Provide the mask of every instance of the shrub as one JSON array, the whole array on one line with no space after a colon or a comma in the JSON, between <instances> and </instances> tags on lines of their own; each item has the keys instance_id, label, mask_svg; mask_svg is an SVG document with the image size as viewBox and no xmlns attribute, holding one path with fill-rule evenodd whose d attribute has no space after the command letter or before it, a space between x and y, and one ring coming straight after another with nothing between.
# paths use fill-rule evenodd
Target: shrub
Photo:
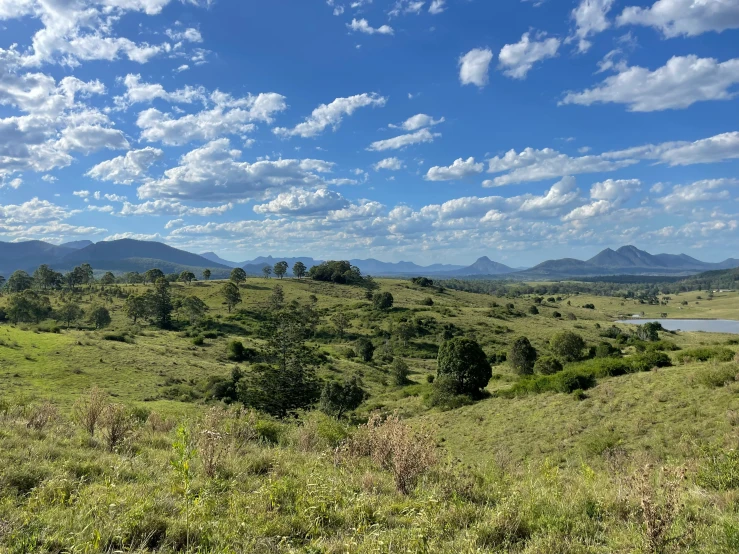
<instances>
[{"instance_id":1,"label":"shrub","mask_svg":"<svg viewBox=\"0 0 739 554\"><path fill-rule=\"evenodd\" d=\"M559 360L554 357L550 356L543 356L537 360L534 367L534 371L539 374L545 375L549 375L557 373L563 370L563 366Z\"/></svg>"},{"instance_id":2,"label":"shrub","mask_svg":"<svg viewBox=\"0 0 739 554\"><path fill-rule=\"evenodd\" d=\"M586 399L587 397L586 393L581 389L575 389L572 393L573 398L579 401Z\"/></svg>"},{"instance_id":3,"label":"shrub","mask_svg":"<svg viewBox=\"0 0 739 554\"><path fill-rule=\"evenodd\" d=\"M538 308L534 305L533 305L529 307L528 312L531 315L538 315L539 313L539 312Z\"/></svg>"},{"instance_id":4,"label":"shrub","mask_svg":"<svg viewBox=\"0 0 739 554\"><path fill-rule=\"evenodd\" d=\"M363 389L361 380L355 376L341 384L334 381L329 381L325 383L320 397L319 406L322 412L338 419L346 412L357 409L367 397L367 392Z\"/></svg>"},{"instance_id":5,"label":"shrub","mask_svg":"<svg viewBox=\"0 0 739 554\"><path fill-rule=\"evenodd\" d=\"M201 459L206 476L211 477L215 476L226 449L225 435L222 431L224 421L227 417L227 412L221 406L214 406L207 411L199 427L196 441L197 451Z\"/></svg>"},{"instance_id":6,"label":"shrub","mask_svg":"<svg viewBox=\"0 0 739 554\"><path fill-rule=\"evenodd\" d=\"M78 398L74 405L72 412L72 417L75 422L81 426L93 437L94 433L107 404L107 396L105 392L97 386L93 386L87 394Z\"/></svg>"},{"instance_id":7,"label":"shrub","mask_svg":"<svg viewBox=\"0 0 739 554\"><path fill-rule=\"evenodd\" d=\"M58 409L48 401L46 401L40 405L33 408L26 424L27 428L33 429L39 431L43 430L48 424L57 419L58 415Z\"/></svg>"},{"instance_id":8,"label":"shrub","mask_svg":"<svg viewBox=\"0 0 739 554\"><path fill-rule=\"evenodd\" d=\"M378 310L387 311L393 307L394 299L391 293L387 292L379 292L374 294L372 298L372 302L374 309Z\"/></svg>"},{"instance_id":9,"label":"shrub","mask_svg":"<svg viewBox=\"0 0 739 554\"><path fill-rule=\"evenodd\" d=\"M441 376L432 383L431 390L425 395L424 400L429 407L437 407L446 410L454 409L474 403L472 397L466 394L460 394L455 381L447 376Z\"/></svg>"},{"instance_id":10,"label":"shrub","mask_svg":"<svg viewBox=\"0 0 739 554\"><path fill-rule=\"evenodd\" d=\"M585 343L581 336L569 331L564 331L554 335L550 341L550 349L554 354L565 361L571 362L581 359L582 355L582 351L585 347Z\"/></svg>"},{"instance_id":11,"label":"shrub","mask_svg":"<svg viewBox=\"0 0 739 554\"><path fill-rule=\"evenodd\" d=\"M595 349L594 353L596 358L621 357L621 350L613 346L607 342L601 342Z\"/></svg>"},{"instance_id":12,"label":"shrub","mask_svg":"<svg viewBox=\"0 0 739 554\"><path fill-rule=\"evenodd\" d=\"M253 360L257 357L257 353L254 349L245 347L241 341L233 340L228 343L227 348L227 356L229 360L240 362Z\"/></svg>"},{"instance_id":13,"label":"shrub","mask_svg":"<svg viewBox=\"0 0 739 554\"><path fill-rule=\"evenodd\" d=\"M362 337L357 341L356 346L356 352L364 362L369 362L372 360L375 348L372 342L366 337Z\"/></svg>"},{"instance_id":14,"label":"shrub","mask_svg":"<svg viewBox=\"0 0 739 554\"><path fill-rule=\"evenodd\" d=\"M391 372L393 379L394 384L398 386L402 386L408 383L409 368L407 364L403 359L399 358L395 358L391 368Z\"/></svg>"},{"instance_id":15,"label":"shrub","mask_svg":"<svg viewBox=\"0 0 739 554\"><path fill-rule=\"evenodd\" d=\"M205 338L201 335L199 335L192 339L192 344L196 346L203 346L205 343Z\"/></svg>"},{"instance_id":16,"label":"shrub","mask_svg":"<svg viewBox=\"0 0 739 554\"><path fill-rule=\"evenodd\" d=\"M126 334L120 334L110 333L103 336L103 340L127 343L132 341Z\"/></svg>"},{"instance_id":17,"label":"shrub","mask_svg":"<svg viewBox=\"0 0 739 554\"><path fill-rule=\"evenodd\" d=\"M734 366L726 366L707 369L698 374L697 380L702 384L709 387L721 387L735 381L739 375L739 370Z\"/></svg>"},{"instance_id":18,"label":"shrub","mask_svg":"<svg viewBox=\"0 0 739 554\"><path fill-rule=\"evenodd\" d=\"M697 477L697 481L699 485L712 490L723 491L739 489L739 450L732 450L724 451L713 448L704 450L704 458L700 466Z\"/></svg>"},{"instance_id":19,"label":"shrub","mask_svg":"<svg viewBox=\"0 0 739 554\"><path fill-rule=\"evenodd\" d=\"M510 349L508 355L508 360L516 373L523 375L529 375L533 373L535 364L537 357L537 352L526 337L520 337L515 340Z\"/></svg>"},{"instance_id":20,"label":"shrub","mask_svg":"<svg viewBox=\"0 0 739 554\"><path fill-rule=\"evenodd\" d=\"M734 357L734 351L723 347L702 347L680 351L676 356L676 360L681 363L687 363L690 361L706 361L713 359L719 362L726 362L731 361Z\"/></svg>"},{"instance_id":21,"label":"shrub","mask_svg":"<svg viewBox=\"0 0 739 554\"><path fill-rule=\"evenodd\" d=\"M552 314L552 317L558 319L562 317L560 312L556 311L555 310Z\"/></svg>"},{"instance_id":22,"label":"shrub","mask_svg":"<svg viewBox=\"0 0 739 554\"><path fill-rule=\"evenodd\" d=\"M476 395L486 387L492 375L492 369L481 347L476 341L461 337L456 337L443 343L439 349L437 360L438 369L437 373L439 377L448 377L455 385L457 393L464 394Z\"/></svg>"},{"instance_id":23,"label":"shrub","mask_svg":"<svg viewBox=\"0 0 739 554\"><path fill-rule=\"evenodd\" d=\"M434 304L434 302L432 298L431 297L427 297L423 299L422 299L420 303L421 305L428 306L433 306Z\"/></svg>"},{"instance_id":24,"label":"shrub","mask_svg":"<svg viewBox=\"0 0 739 554\"><path fill-rule=\"evenodd\" d=\"M427 374L426 379L427 382L431 384L433 384L435 380L435 376L432 374Z\"/></svg>"},{"instance_id":25,"label":"shrub","mask_svg":"<svg viewBox=\"0 0 739 554\"><path fill-rule=\"evenodd\" d=\"M672 365L670 357L663 352L645 352L645 353L634 356L630 359L632 372L648 371L654 368L668 367Z\"/></svg>"},{"instance_id":26,"label":"shrub","mask_svg":"<svg viewBox=\"0 0 739 554\"><path fill-rule=\"evenodd\" d=\"M507 354L505 351L502 351L491 354L488 358L488 362L489 361L491 365L498 365L503 363L507 361Z\"/></svg>"},{"instance_id":27,"label":"shrub","mask_svg":"<svg viewBox=\"0 0 739 554\"><path fill-rule=\"evenodd\" d=\"M101 423L101 427L104 438L110 451L114 451L133 431L134 423L133 419L124 406L117 404L108 404L102 412Z\"/></svg>"}]
</instances>

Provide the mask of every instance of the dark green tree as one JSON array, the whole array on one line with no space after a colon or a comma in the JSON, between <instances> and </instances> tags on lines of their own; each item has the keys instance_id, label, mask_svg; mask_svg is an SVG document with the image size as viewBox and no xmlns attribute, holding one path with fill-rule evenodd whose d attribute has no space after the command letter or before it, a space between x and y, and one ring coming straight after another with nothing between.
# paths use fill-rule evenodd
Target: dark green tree
<instances>
[{"instance_id":1,"label":"dark green tree","mask_svg":"<svg viewBox=\"0 0 739 554\"><path fill-rule=\"evenodd\" d=\"M179 278L179 280L187 284L188 285L192 283L196 278L196 276L190 271L184 270L186 271L181 272Z\"/></svg>"},{"instance_id":2,"label":"dark green tree","mask_svg":"<svg viewBox=\"0 0 739 554\"><path fill-rule=\"evenodd\" d=\"M91 309L88 319L89 323L93 325L97 329L101 329L107 327L111 322L111 317L108 309L102 306L96 306Z\"/></svg>"},{"instance_id":3,"label":"dark green tree","mask_svg":"<svg viewBox=\"0 0 739 554\"><path fill-rule=\"evenodd\" d=\"M390 292L381 292L373 294L372 301L374 309L385 311L390 310L393 306L394 302L394 298Z\"/></svg>"},{"instance_id":4,"label":"dark green tree","mask_svg":"<svg viewBox=\"0 0 739 554\"><path fill-rule=\"evenodd\" d=\"M115 283L115 276L112 272L108 271L101 277L100 282L101 285L106 286L111 285Z\"/></svg>"},{"instance_id":5,"label":"dark green tree","mask_svg":"<svg viewBox=\"0 0 739 554\"><path fill-rule=\"evenodd\" d=\"M391 368L391 374L393 379L393 383L398 386L402 386L408 383L409 368L407 364L403 359L399 358L394 358Z\"/></svg>"},{"instance_id":6,"label":"dark green tree","mask_svg":"<svg viewBox=\"0 0 739 554\"><path fill-rule=\"evenodd\" d=\"M538 355L535 348L531 344L527 337L519 337L512 344L507 356L508 360L515 372L521 375L528 375L533 374L534 368Z\"/></svg>"},{"instance_id":7,"label":"dark green tree","mask_svg":"<svg viewBox=\"0 0 739 554\"><path fill-rule=\"evenodd\" d=\"M292 269L293 275L299 279L301 279L307 274L307 269L304 263L300 261L294 263Z\"/></svg>"},{"instance_id":8,"label":"dark green tree","mask_svg":"<svg viewBox=\"0 0 739 554\"><path fill-rule=\"evenodd\" d=\"M77 302L71 300L62 304L54 313L54 318L56 321L65 323L68 329L71 325L71 324L77 321L83 317L84 312Z\"/></svg>"},{"instance_id":9,"label":"dark green tree","mask_svg":"<svg viewBox=\"0 0 739 554\"><path fill-rule=\"evenodd\" d=\"M536 373L544 375L549 375L557 373L563 370L563 366L559 360L552 356L542 356L536 360L534 367Z\"/></svg>"},{"instance_id":10,"label":"dark green tree","mask_svg":"<svg viewBox=\"0 0 739 554\"><path fill-rule=\"evenodd\" d=\"M232 270L230 276L230 280L236 284L239 285L246 281L247 277L246 272L241 268L237 267Z\"/></svg>"},{"instance_id":11,"label":"dark green tree","mask_svg":"<svg viewBox=\"0 0 739 554\"><path fill-rule=\"evenodd\" d=\"M63 277L58 273L53 270L46 264L42 264L34 271L33 280L37 287L43 290L47 290L57 288L61 284Z\"/></svg>"},{"instance_id":12,"label":"dark green tree","mask_svg":"<svg viewBox=\"0 0 739 554\"><path fill-rule=\"evenodd\" d=\"M208 310L208 306L198 296L191 295L182 299L182 309L189 320L190 324L194 324L202 319Z\"/></svg>"},{"instance_id":13,"label":"dark green tree","mask_svg":"<svg viewBox=\"0 0 739 554\"><path fill-rule=\"evenodd\" d=\"M152 268L145 272L143 277L144 283L156 283L160 279L166 278L164 274L160 269L156 268Z\"/></svg>"},{"instance_id":14,"label":"dark green tree","mask_svg":"<svg viewBox=\"0 0 739 554\"><path fill-rule=\"evenodd\" d=\"M362 337L357 340L356 349L357 353L361 359L365 362L370 362L373 357L375 348L371 340L365 337Z\"/></svg>"},{"instance_id":15,"label":"dark green tree","mask_svg":"<svg viewBox=\"0 0 739 554\"><path fill-rule=\"evenodd\" d=\"M145 295L130 294L126 300L125 307L126 315L131 319L134 324L137 323L138 319L145 317L149 314L149 304Z\"/></svg>"},{"instance_id":16,"label":"dark green tree","mask_svg":"<svg viewBox=\"0 0 739 554\"><path fill-rule=\"evenodd\" d=\"M272 274L272 268L269 266L264 266L262 269L263 276L265 279L269 279L271 274Z\"/></svg>"},{"instance_id":17,"label":"dark green tree","mask_svg":"<svg viewBox=\"0 0 739 554\"><path fill-rule=\"evenodd\" d=\"M570 362L582 359L583 349L586 347L585 342L581 336L570 331L563 331L554 335L550 340L549 346L552 353L563 361Z\"/></svg>"},{"instance_id":18,"label":"dark green tree","mask_svg":"<svg viewBox=\"0 0 739 554\"><path fill-rule=\"evenodd\" d=\"M335 313L331 318L331 322L336 332L339 336L339 338L343 340L346 330L350 324L350 320L345 313L340 311Z\"/></svg>"},{"instance_id":19,"label":"dark green tree","mask_svg":"<svg viewBox=\"0 0 739 554\"><path fill-rule=\"evenodd\" d=\"M289 265L284 261L280 261L275 264L273 268L274 274L281 280L287 272Z\"/></svg>"},{"instance_id":20,"label":"dark green tree","mask_svg":"<svg viewBox=\"0 0 739 554\"><path fill-rule=\"evenodd\" d=\"M270 308L274 311L281 310L285 302L285 298L284 291L282 286L278 284L272 290L270 297Z\"/></svg>"},{"instance_id":21,"label":"dark green tree","mask_svg":"<svg viewBox=\"0 0 739 554\"><path fill-rule=\"evenodd\" d=\"M171 321L171 315L174 308L170 288L170 282L163 277L160 277L155 281L153 289L149 290L147 294L148 311L149 315L160 328L169 328Z\"/></svg>"},{"instance_id":22,"label":"dark green tree","mask_svg":"<svg viewBox=\"0 0 739 554\"><path fill-rule=\"evenodd\" d=\"M326 382L322 390L319 405L321 411L335 418L340 419L344 413L357 409L368 396L362 385L361 380L356 376L354 376L342 384L335 381Z\"/></svg>"},{"instance_id":23,"label":"dark green tree","mask_svg":"<svg viewBox=\"0 0 739 554\"><path fill-rule=\"evenodd\" d=\"M448 379L453 383L458 394L478 395L487 385L492 376L492 369L483 350L476 341L462 337L456 337L445 342L440 346L437 359L438 368L437 373L438 377Z\"/></svg>"},{"instance_id":24,"label":"dark green tree","mask_svg":"<svg viewBox=\"0 0 739 554\"><path fill-rule=\"evenodd\" d=\"M202 275L204 279L206 281L210 279L211 275L212 274L210 269L205 269L204 271L203 269Z\"/></svg>"},{"instance_id":25,"label":"dark green tree","mask_svg":"<svg viewBox=\"0 0 739 554\"><path fill-rule=\"evenodd\" d=\"M9 320L15 324L21 322L38 323L50 315L52 311L51 305L48 297L41 295L34 291L27 289L18 293L11 295L6 306L6 315Z\"/></svg>"},{"instance_id":26,"label":"dark green tree","mask_svg":"<svg viewBox=\"0 0 739 554\"><path fill-rule=\"evenodd\" d=\"M221 294L223 297L229 313L231 312L234 307L242 302L241 294L237 285L230 281L224 284L221 288Z\"/></svg>"},{"instance_id":27,"label":"dark green tree","mask_svg":"<svg viewBox=\"0 0 739 554\"><path fill-rule=\"evenodd\" d=\"M33 279L25 271L17 270L11 274L5 285L7 290L12 293L18 293L30 289L33 284Z\"/></svg>"}]
</instances>

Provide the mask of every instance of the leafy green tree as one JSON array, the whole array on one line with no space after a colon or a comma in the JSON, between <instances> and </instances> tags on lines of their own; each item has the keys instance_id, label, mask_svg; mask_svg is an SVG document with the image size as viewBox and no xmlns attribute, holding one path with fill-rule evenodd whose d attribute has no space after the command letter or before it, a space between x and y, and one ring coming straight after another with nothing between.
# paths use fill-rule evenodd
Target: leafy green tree
<instances>
[{"instance_id":1,"label":"leafy green tree","mask_svg":"<svg viewBox=\"0 0 739 554\"><path fill-rule=\"evenodd\" d=\"M372 298L372 301L374 309L385 311L390 310L393 306L394 302L394 298L390 292L382 292L380 293L375 293Z\"/></svg>"},{"instance_id":2,"label":"leafy green tree","mask_svg":"<svg viewBox=\"0 0 739 554\"><path fill-rule=\"evenodd\" d=\"M128 272L125 276L125 282L129 284L135 284L140 283L143 281L143 277L137 272Z\"/></svg>"},{"instance_id":3,"label":"leafy green tree","mask_svg":"<svg viewBox=\"0 0 739 554\"><path fill-rule=\"evenodd\" d=\"M300 261L294 263L292 269L293 275L299 279L301 279L307 274L307 269L304 263Z\"/></svg>"},{"instance_id":4,"label":"leafy green tree","mask_svg":"<svg viewBox=\"0 0 739 554\"><path fill-rule=\"evenodd\" d=\"M274 274L281 280L287 272L289 265L284 261L280 261L275 264L273 270Z\"/></svg>"},{"instance_id":5,"label":"leafy green tree","mask_svg":"<svg viewBox=\"0 0 739 554\"><path fill-rule=\"evenodd\" d=\"M361 275L361 271L357 267L353 266L347 261L327 261L318 265L311 267L308 273L309 277L314 280L332 282L342 284L363 284L364 280Z\"/></svg>"},{"instance_id":6,"label":"leafy green tree","mask_svg":"<svg viewBox=\"0 0 739 554\"><path fill-rule=\"evenodd\" d=\"M125 307L126 315L131 319L134 324L136 324L139 318L146 317L149 313L149 305L147 297L143 295L132 294L127 297Z\"/></svg>"},{"instance_id":7,"label":"leafy green tree","mask_svg":"<svg viewBox=\"0 0 739 554\"><path fill-rule=\"evenodd\" d=\"M179 280L187 284L188 285L192 283L196 278L196 276L190 271L184 270L186 271L181 272L180 277L179 275Z\"/></svg>"},{"instance_id":8,"label":"leafy green tree","mask_svg":"<svg viewBox=\"0 0 739 554\"><path fill-rule=\"evenodd\" d=\"M368 396L362 385L361 380L356 376L354 376L342 384L335 381L326 382L321 393L319 405L320 409L325 413L338 419L346 412L357 409Z\"/></svg>"},{"instance_id":9,"label":"leafy green tree","mask_svg":"<svg viewBox=\"0 0 739 554\"><path fill-rule=\"evenodd\" d=\"M163 271L157 268L151 268L145 272L143 277L144 283L156 283L160 279L164 279L165 277Z\"/></svg>"},{"instance_id":10,"label":"leafy green tree","mask_svg":"<svg viewBox=\"0 0 739 554\"><path fill-rule=\"evenodd\" d=\"M416 327L413 323L409 322L400 322L395 328L395 333L398 338L404 346L408 346L409 341L416 336Z\"/></svg>"},{"instance_id":11,"label":"leafy green tree","mask_svg":"<svg viewBox=\"0 0 739 554\"><path fill-rule=\"evenodd\" d=\"M27 289L18 293L11 295L6 306L6 315L9 320L14 323L25 322L38 323L47 317L52 311L51 305L49 299L45 296L40 295L34 291Z\"/></svg>"},{"instance_id":12,"label":"leafy green tree","mask_svg":"<svg viewBox=\"0 0 739 554\"><path fill-rule=\"evenodd\" d=\"M549 375L557 373L563 370L563 365L558 359L552 356L542 356L536 360L534 367L536 373L544 375Z\"/></svg>"},{"instance_id":13,"label":"leafy green tree","mask_svg":"<svg viewBox=\"0 0 739 554\"><path fill-rule=\"evenodd\" d=\"M357 353L364 362L370 362L373 357L375 348L371 340L365 337L362 337L357 340L356 347Z\"/></svg>"},{"instance_id":14,"label":"leafy green tree","mask_svg":"<svg viewBox=\"0 0 739 554\"><path fill-rule=\"evenodd\" d=\"M263 276L265 279L269 279L271 274L272 274L272 268L269 266L264 266L262 269Z\"/></svg>"},{"instance_id":15,"label":"leafy green tree","mask_svg":"<svg viewBox=\"0 0 739 554\"><path fill-rule=\"evenodd\" d=\"M238 285L239 285L246 281L247 277L246 272L241 268L237 267L232 270L230 276L230 280Z\"/></svg>"},{"instance_id":16,"label":"leafy green tree","mask_svg":"<svg viewBox=\"0 0 739 554\"><path fill-rule=\"evenodd\" d=\"M658 331L662 331L664 330L662 326L659 322L648 322L644 324L636 327L635 335L639 340L648 341L658 341L659 339Z\"/></svg>"},{"instance_id":17,"label":"leafy green tree","mask_svg":"<svg viewBox=\"0 0 739 554\"><path fill-rule=\"evenodd\" d=\"M68 330L71 324L83 318L84 312L77 302L70 300L61 305L60 308L55 311L54 316L56 321L65 323Z\"/></svg>"},{"instance_id":18,"label":"leafy green tree","mask_svg":"<svg viewBox=\"0 0 739 554\"><path fill-rule=\"evenodd\" d=\"M339 336L339 338L343 340L346 330L350 324L350 320L345 313L340 311L335 313L331 318L331 322L336 332Z\"/></svg>"},{"instance_id":19,"label":"leafy green tree","mask_svg":"<svg viewBox=\"0 0 739 554\"><path fill-rule=\"evenodd\" d=\"M9 277L6 283L6 289L12 293L18 293L30 289L33 283L33 279L25 271L17 270Z\"/></svg>"},{"instance_id":20,"label":"leafy green tree","mask_svg":"<svg viewBox=\"0 0 739 554\"><path fill-rule=\"evenodd\" d=\"M154 282L154 287L147 292L148 314L160 328L169 328L171 321L171 315L174 308L170 288L170 283L164 277L160 277Z\"/></svg>"},{"instance_id":21,"label":"leafy green tree","mask_svg":"<svg viewBox=\"0 0 739 554\"><path fill-rule=\"evenodd\" d=\"M208 306L197 296L191 295L182 299L182 308L188 318L190 324L194 324L202 319L208 310Z\"/></svg>"},{"instance_id":22,"label":"leafy green tree","mask_svg":"<svg viewBox=\"0 0 739 554\"><path fill-rule=\"evenodd\" d=\"M46 264L42 264L34 271L33 280L37 287L46 290L56 288L61 284L63 277L58 273L53 270Z\"/></svg>"},{"instance_id":23,"label":"leafy green tree","mask_svg":"<svg viewBox=\"0 0 739 554\"><path fill-rule=\"evenodd\" d=\"M535 365L538 355L535 348L531 344L527 337L518 337L513 343L508 353L507 358L516 373L520 375L528 375L533 374Z\"/></svg>"},{"instance_id":24,"label":"leafy green tree","mask_svg":"<svg viewBox=\"0 0 739 554\"><path fill-rule=\"evenodd\" d=\"M238 286L233 283L229 281L224 284L221 289L221 293L224 299L224 302L228 308L229 314L236 305L241 303L242 301L241 295Z\"/></svg>"},{"instance_id":25,"label":"leafy green tree","mask_svg":"<svg viewBox=\"0 0 739 554\"><path fill-rule=\"evenodd\" d=\"M79 267L79 271L81 276L81 284L85 284L91 286L94 282L94 273L93 269L89 263L84 263Z\"/></svg>"},{"instance_id":26,"label":"leafy green tree","mask_svg":"<svg viewBox=\"0 0 739 554\"><path fill-rule=\"evenodd\" d=\"M207 281L210 280L211 276L212 275L211 270L206 268L202 273L203 278Z\"/></svg>"},{"instance_id":27,"label":"leafy green tree","mask_svg":"<svg viewBox=\"0 0 739 554\"><path fill-rule=\"evenodd\" d=\"M89 323L93 325L97 329L101 329L107 327L111 322L111 317L108 309L102 306L96 306L91 309L88 319Z\"/></svg>"},{"instance_id":28,"label":"leafy green tree","mask_svg":"<svg viewBox=\"0 0 739 554\"><path fill-rule=\"evenodd\" d=\"M563 331L554 335L550 340L549 346L552 353L559 358L567 362L576 361L582 359L582 352L585 347L585 342L581 336L570 331Z\"/></svg>"},{"instance_id":29,"label":"leafy green tree","mask_svg":"<svg viewBox=\"0 0 739 554\"><path fill-rule=\"evenodd\" d=\"M399 358L394 358L391 368L391 374L393 379L393 383L398 386L402 386L408 383L409 368L407 364L403 359Z\"/></svg>"},{"instance_id":30,"label":"leafy green tree","mask_svg":"<svg viewBox=\"0 0 739 554\"><path fill-rule=\"evenodd\" d=\"M116 280L115 276L112 272L108 271L103 276L100 280L101 285L106 286L114 284Z\"/></svg>"},{"instance_id":31,"label":"leafy green tree","mask_svg":"<svg viewBox=\"0 0 739 554\"><path fill-rule=\"evenodd\" d=\"M439 349L437 360L438 368L437 377L451 380L458 394L478 395L487 385L492 376L492 369L483 350L476 341L462 337L457 337L443 343Z\"/></svg>"}]
</instances>

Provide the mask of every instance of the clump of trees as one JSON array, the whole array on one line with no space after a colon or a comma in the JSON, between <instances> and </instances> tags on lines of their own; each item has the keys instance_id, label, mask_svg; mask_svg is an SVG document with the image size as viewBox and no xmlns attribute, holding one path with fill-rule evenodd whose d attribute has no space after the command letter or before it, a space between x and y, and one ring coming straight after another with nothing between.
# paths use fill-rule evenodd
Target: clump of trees
<instances>
[{"instance_id":1,"label":"clump of trees","mask_svg":"<svg viewBox=\"0 0 739 554\"><path fill-rule=\"evenodd\" d=\"M390 310L393 307L394 301L393 295L389 292L379 292L374 294L372 298L372 302L374 309L384 311Z\"/></svg>"},{"instance_id":2,"label":"clump of trees","mask_svg":"<svg viewBox=\"0 0 739 554\"><path fill-rule=\"evenodd\" d=\"M310 268L307 275L313 280L352 285L363 285L366 279L361 275L361 271L356 266L352 266L349 261L327 261Z\"/></svg>"}]
</instances>

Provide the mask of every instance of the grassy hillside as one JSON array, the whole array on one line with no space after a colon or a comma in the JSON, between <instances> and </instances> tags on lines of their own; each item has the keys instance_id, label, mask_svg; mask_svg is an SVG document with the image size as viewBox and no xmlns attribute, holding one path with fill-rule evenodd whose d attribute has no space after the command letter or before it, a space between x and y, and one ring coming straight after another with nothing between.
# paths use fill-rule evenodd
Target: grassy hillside
<instances>
[{"instance_id":1,"label":"grassy hillside","mask_svg":"<svg viewBox=\"0 0 739 554\"><path fill-rule=\"evenodd\" d=\"M191 326L181 312L169 331L125 318L125 296L146 291L146 286L83 287L73 299L85 310L103 304L111 311L111 326L95 331L84 323L67 328L53 321L0 327L0 552L541 552L736 552L739 547L739 389L734 336L698 333L660 333L658 346L671 358L674 366L596 379L594 386L577 395L553 392L512 396L507 393L521 380L500 357L521 334L527 336L542 356L549 353L549 339L562 329L579 333L590 346L606 340L601 335L619 314L644 312L648 316L733 318L739 308L739 294L684 293L657 307L617 298L574 295L536 304L533 297L512 299L416 286L401 280L378 280L380 290L392 293L395 307L385 313L372 308L361 288L302 280L251 279L239 288L244 302L229 314L220 292L221 281L171 285L174 296L196 295L210 307L206 319ZM284 288L285 301L315 306L314 331L308 342L320 355L316 374L325 380L359 376L370 396L350 418L339 421L315 411L284 421L208 400L208 379L228 377L235 366L248 373L253 364L229 361L227 344L236 338L257 351L265 345L264 325L276 285ZM444 410L428 406L441 333L475 338L489 356L497 355L487 397L466 406ZM92 438L80 422L80 405L94 385L104 390L103 404L121 405L126 414L123 439L110 450L111 423L100 424ZM410 384L394 386L388 352L410 366ZM371 363L351 356L359 337L371 338L377 350ZM376 410L398 413L403 421L358 428ZM340 311L351 321L342 339L331 320ZM617 345L627 360L636 359L639 341ZM416 336L400 339L397 330L408 323ZM62 305L60 292L49 294L53 307ZM697 348L712 349L704 362Z\"/></svg>"}]
</instances>

